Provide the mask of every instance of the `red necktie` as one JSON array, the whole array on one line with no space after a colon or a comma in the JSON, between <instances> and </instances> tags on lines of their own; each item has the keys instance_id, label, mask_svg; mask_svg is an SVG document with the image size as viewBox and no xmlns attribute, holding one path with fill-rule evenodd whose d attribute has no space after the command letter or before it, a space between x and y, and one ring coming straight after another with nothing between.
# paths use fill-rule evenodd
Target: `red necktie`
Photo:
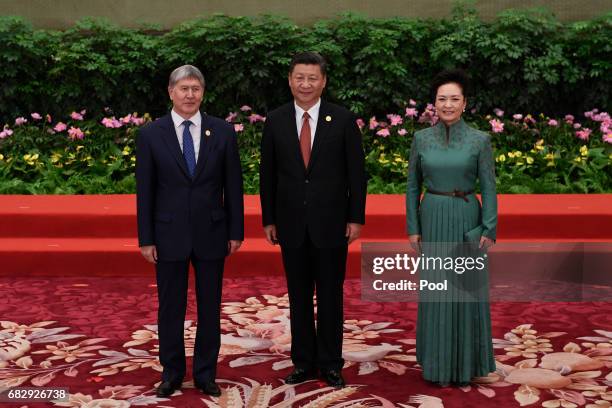
<instances>
[{"instance_id":1,"label":"red necktie","mask_svg":"<svg viewBox=\"0 0 612 408\"><path fill-rule=\"evenodd\" d=\"M305 167L308 167L311 151L311 131L309 121L310 115L306 112L304 112L303 117L303 124L300 133L300 146L301 152Z\"/></svg>"}]
</instances>

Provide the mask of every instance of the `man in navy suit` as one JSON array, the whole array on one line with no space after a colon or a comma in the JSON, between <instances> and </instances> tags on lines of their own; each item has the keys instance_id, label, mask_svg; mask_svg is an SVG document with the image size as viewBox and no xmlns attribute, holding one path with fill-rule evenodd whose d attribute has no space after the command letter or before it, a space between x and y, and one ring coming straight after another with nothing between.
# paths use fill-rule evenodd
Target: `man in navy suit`
<instances>
[{"instance_id":1,"label":"man in navy suit","mask_svg":"<svg viewBox=\"0 0 612 408\"><path fill-rule=\"evenodd\" d=\"M330 386L343 387L345 382L342 376L343 306L343 289L348 245L359 237L362 225L365 221L366 181L361 135L353 114L344 108L320 99L326 84L326 63L321 55L310 51L294 55L290 68L288 81L294 100L269 113L263 130L260 173L260 193L264 230L267 240L272 244L280 243L289 294L291 322L291 355L295 370L285 378L286 383L297 384L320 375ZM315 289L317 297L317 320L315 328L313 297Z\"/></svg>"},{"instance_id":2,"label":"man in navy suit","mask_svg":"<svg viewBox=\"0 0 612 408\"><path fill-rule=\"evenodd\" d=\"M137 139L137 211L139 246L145 259L155 265L159 300L158 325L160 361L163 367L162 381L157 390L158 397L168 397L180 388L186 371L184 344L184 321L186 310L189 264L193 264L195 275L198 321L193 360L193 375L195 386L208 395L219 396L221 392L215 381L217 360L220 347L220 310L222 279L225 257L239 250L244 233L242 177L236 135L232 126L224 121L199 111L204 94L205 82L202 74L195 66L185 65L174 70L170 76L168 90L173 107L171 112L141 129Z\"/></svg>"}]
</instances>

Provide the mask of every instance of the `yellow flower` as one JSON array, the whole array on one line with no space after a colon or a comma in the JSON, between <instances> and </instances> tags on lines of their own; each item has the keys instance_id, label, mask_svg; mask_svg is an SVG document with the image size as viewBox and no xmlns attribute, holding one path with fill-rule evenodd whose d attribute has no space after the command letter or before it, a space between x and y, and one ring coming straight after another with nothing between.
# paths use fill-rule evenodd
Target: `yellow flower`
<instances>
[{"instance_id":1,"label":"yellow flower","mask_svg":"<svg viewBox=\"0 0 612 408\"><path fill-rule=\"evenodd\" d=\"M588 152L589 152L588 148L585 146L581 146L580 150L581 156L585 157L588 156Z\"/></svg>"},{"instance_id":2,"label":"yellow flower","mask_svg":"<svg viewBox=\"0 0 612 408\"><path fill-rule=\"evenodd\" d=\"M526 158L526 162L529 164L533 164L534 160L532 157L527 156Z\"/></svg>"},{"instance_id":3,"label":"yellow flower","mask_svg":"<svg viewBox=\"0 0 612 408\"><path fill-rule=\"evenodd\" d=\"M0 155L0 160L1 162L4 158L4 157L1 153Z\"/></svg>"},{"instance_id":4,"label":"yellow flower","mask_svg":"<svg viewBox=\"0 0 612 408\"><path fill-rule=\"evenodd\" d=\"M499 155L497 159L498 159L499 162L505 162L506 158L504 154L500 154L502 155Z\"/></svg>"},{"instance_id":5,"label":"yellow flower","mask_svg":"<svg viewBox=\"0 0 612 408\"><path fill-rule=\"evenodd\" d=\"M539 139L536 143L536 144L534 145L539 146L543 145L544 141L543 139Z\"/></svg>"},{"instance_id":6,"label":"yellow flower","mask_svg":"<svg viewBox=\"0 0 612 408\"><path fill-rule=\"evenodd\" d=\"M516 151L515 154L516 157L522 157L522 152L520 151Z\"/></svg>"},{"instance_id":7,"label":"yellow flower","mask_svg":"<svg viewBox=\"0 0 612 408\"><path fill-rule=\"evenodd\" d=\"M554 159L554 155L551 153L549 153L545 155L545 159L548 160L552 160Z\"/></svg>"},{"instance_id":8,"label":"yellow flower","mask_svg":"<svg viewBox=\"0 0 612 408\"><path fill-rule=\"evenodd\" d=\"M36 164L37 159L39 158L39 154L25 154L23 157L23 159L26 163L27 164L32 166Z\"/></svg>"},{"instance_id":9,"label":"yellow flower","mask_svg":"<svg viewBox=\"0 0 612 408\"><path fill-rule=\"evenodd\" d=\"M76 150L77 152L85 148L83 147L85 146L80 145L79 144L76 148Z\"/></svg>"},{"instance_id":10,"label":"yellow flower","mask_svg":"<svg viewBox=\"0 0 612 408\"><path fill-rule=\"evenodd\" d=\"M129 146L125 146L122 152L123 157L124 156L128 156L130 154L131 150Z\"/></svg>"},{"instance_id":11,"label":"yellow flower","mask_svg":"<svg viewBox=\"0 0 612 408\"><path fill-rule=\"evenodd\" d=\"M583 162L581 161L583 160L579 157L576 157L574 160L574 162L579 163Z\"/></svg>"},{"instance_id":12,"label":"yellow flower","mask_svg":"<svg viewBox=\"0 0 612 408\"><path fill-rule=\"evenodd\" d=\"M555 166L555 162L554 161L550 161L547 163L547 167L551 167Z\"/></svg>"},{"instance_id":13,"label":"yellow flower","mask_svg":"<svg viewBox=\"0 0 612 408\"><path fill-rule=\"evenodd\" d=\"M525 163L521 160L519 161L517 161L516 164L517 166L522 165Z\"/></svg>"},{"instance_id":14,"label":"yellow flower","mask_svg":"<svg viewBox=\"0 0 612 408\"><path fill-rule=\"evenodd\" d=\"M57 163L61 158L61 154L57 153L53 153L50 158L52 163Z\"/></svg>"},{"instance_id":15,"label":"yellow flower","mask_svg":"<svg viewBox=\"0 0 612 408\"><path fill-rule=\"evenodd\" d=\"M510 158L514 158L515 156L516 155L512 152L508 152L508 157Z\"/></svg>"}]
</instances>

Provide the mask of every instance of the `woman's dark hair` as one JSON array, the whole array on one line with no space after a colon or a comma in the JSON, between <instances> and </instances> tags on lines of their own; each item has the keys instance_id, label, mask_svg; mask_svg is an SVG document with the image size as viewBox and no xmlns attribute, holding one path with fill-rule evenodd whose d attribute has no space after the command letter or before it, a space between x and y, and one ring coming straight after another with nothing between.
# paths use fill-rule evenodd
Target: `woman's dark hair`
<instances>
[{"instance_id":1,"label":"woman's dark hair","mask_svg":"<svg viewBox=\"0 0 612 408\"><path fill-rule=\"evenodd\" d=\"M453 69L451 70L446 70L442 71L435 76L431 84L430 93L431 100L435 101L436 96L438 90L440 86L450 83L454 83L458 84L462 91L462 93L465 98L469 95L470 89L470 80L468 75L463 70L457 69Z\"/></svg>"},{"instance_id":2,"label":"woman's dark hair","mask_svg":"<svg viewBox=\"0 0 612 408\"><path fill-rule=\"evenodd\" d=\"M290 65L289 74L293 72L294 68L297 64L318 65L323 76L326 76L327 63L323 56L316 52L302 52L294 55L291 61Z\"/></svg>"}]
</instances>

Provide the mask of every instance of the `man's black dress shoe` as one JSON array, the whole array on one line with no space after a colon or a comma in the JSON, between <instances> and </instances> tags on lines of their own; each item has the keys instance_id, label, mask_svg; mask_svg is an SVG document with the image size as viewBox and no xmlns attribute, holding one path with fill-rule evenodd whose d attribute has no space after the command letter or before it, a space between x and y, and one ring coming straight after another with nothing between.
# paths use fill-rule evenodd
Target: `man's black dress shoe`
<instances>
[{"instance_id":1,"label":"man's black dress shoe","mask_svg":"<svg viewBox=\"0 0 612 408\"><path fill-rule=\"evenodd\" d=\"M162 383L157 387L156 392L156 396L162 398L168 397L172 395L176 390L180 389L181 385L180 383L178 384L174 383L170 381L162 381Z\"/></svg>"},{"instance_id":2,"label":"man's black dress shoe","mask_svg":"<svg viewBox=\"0 0 612 408\"><path fill-rule=\"evenodd\" d=\"M342 376L340 371L336 370L325 370L327 371L322 371L321 376L324 381L329 385L336 388L343 388L345 385L345 381Z\"/></svg>"},{"instance_id":3,"label":"man's black dress shoe","mask_svg":"<svg viewBox=\"0 0 612 408\"><path fill-rule=\"evenodd\" d=\"M205 394L216 397L218 397L221 395L221 391L218 385L213 381L206 381L208 382L198 383L194 383L195 386Z\"/></svg>"},{"instance_id":4,"label":"man's black dress shoe","mask_svg":"<svg viewBox=\"0 0 612 408\"><path fill-rule=\"evenodd\" d=\"M316 379L316 374L314 370L310 370L298 368L295 368L285 379L285 384L296 384L304 382L308 380Z\"/></svg>"}]
</instances>

